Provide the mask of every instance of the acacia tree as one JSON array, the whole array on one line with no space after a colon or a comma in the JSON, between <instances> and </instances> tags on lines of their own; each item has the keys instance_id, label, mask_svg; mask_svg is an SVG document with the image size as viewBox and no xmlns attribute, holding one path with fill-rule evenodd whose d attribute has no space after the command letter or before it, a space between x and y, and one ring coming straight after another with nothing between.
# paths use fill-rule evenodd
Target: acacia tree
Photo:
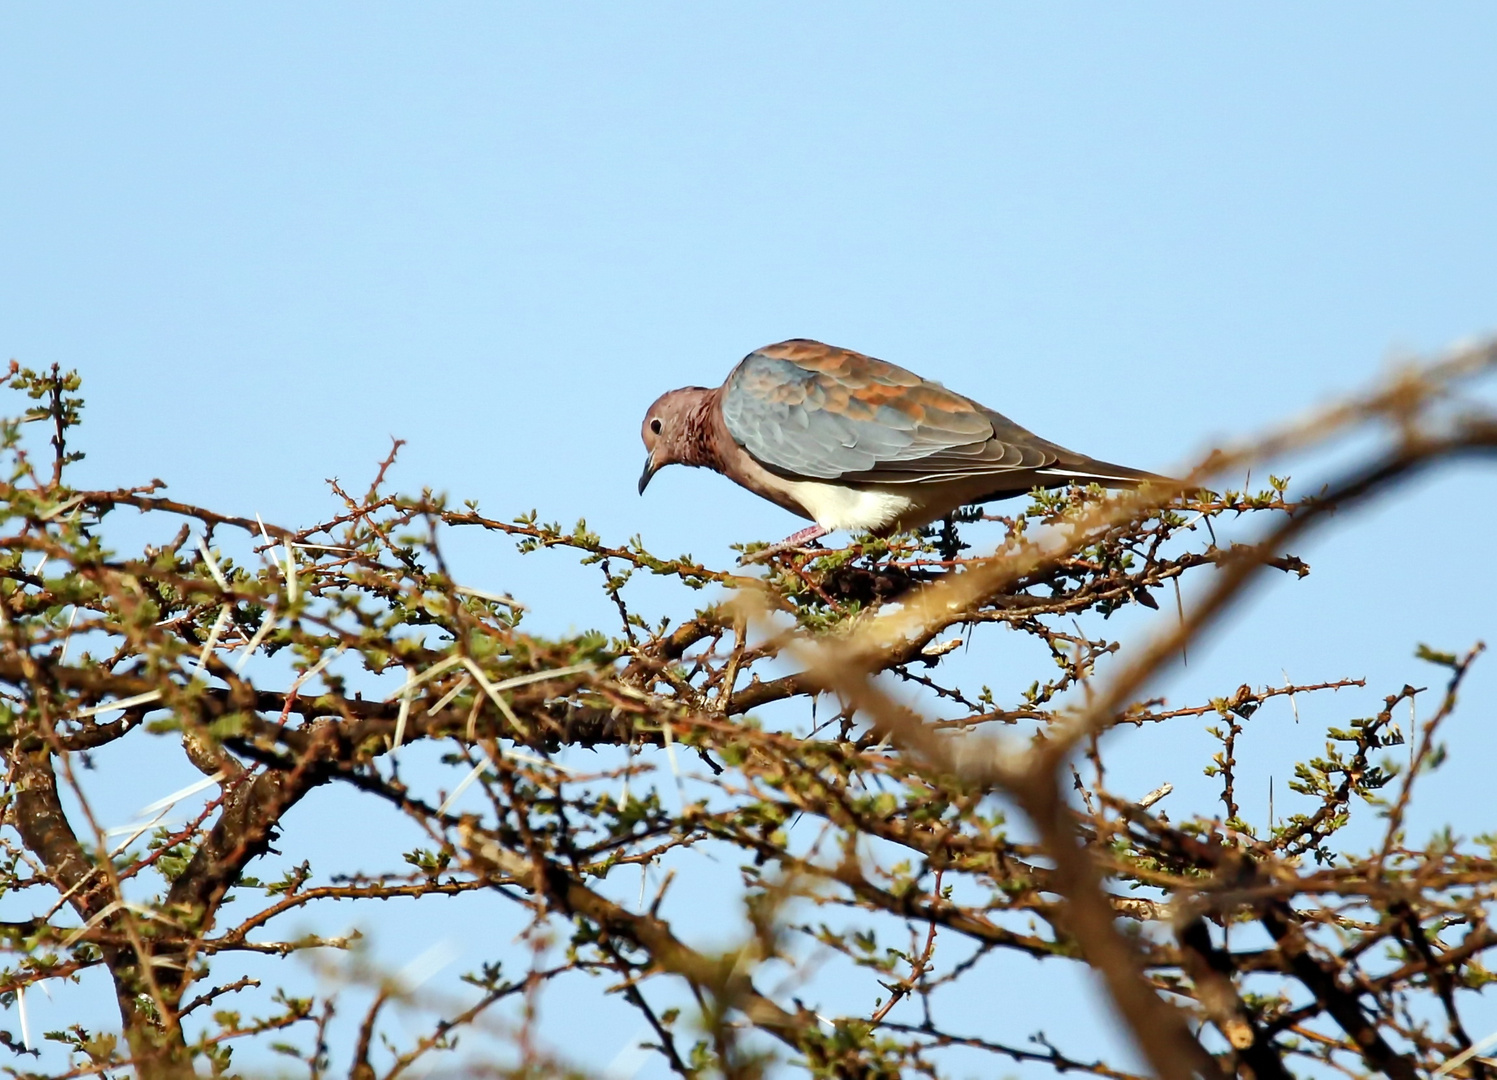
<instances>
[{"instance_id":1,"label":"acacia tree","mask_svg":"<svg viewBox=\"0 0 1497 1080\"><path fill-rule=\"evenodd\" d=\"M37 1042L61 1044L71 1060L48 1076L250 1074L230 1062L234 1046L273 1043L311 1076L398 1077L441 1065L464 1030L484 1033L494 1075L556 1075L571 1069L532 1037L529 1003L556 979L591 980L639 1010L661 1063L682 1076L759 1076L771 1069L841 1077L951 1074L953 1050L1118 1079L1131 1073L1051 1037L958 1028L942 1014L950 989L1020 956L1095 971L1154 1076L1492 1075L1461 1009L1492 980L1482 958L1497 942L1485 912L1497 886L1494 840L1411 842L1404 824L1418 778L1440 763L1440 734L1480 646L1423 655L1445 673L1415 728L1399 727L1416 689L1389 685L1382 710L1331 727L1324 755L1284 766L1298 798L1283 816L1255 824L1240 810L1235 758L1264 702L1364 685L1360 679L1227 690L1212 700L1172 706L1142 695L1164 668L1262 572L1308 573L1289 549L1340 507L1371 498L1439 459L1497 449L1497 421L1458 392L1497 366L1497 345L1463 350L1315 417L1213 457L1176 489L1107 497L1095 489L1042 493L1010 517L972 510L924 535L789 552L724 570L526 518L498 521L432 496L388 493L385 466L333 519L298 529L170 500L160 485L81 491L68 483L82 406L76 374L12 369L4 384L30 402L0 429L9 464L0 493L0 740L4 747L4 1002L24 1017L25 993L51 980L104 980L118 1001L119 1025L5 1036L15 1073L33 1073ZM346 942L275 936L291 914L329 902L435 904L463 892L523 908L533 934L469 961L467 999L426 1003L436 1015L425 1037L405 1037L384 1022L410 995L394 980L378 981L350 1046L329 1039L335 986L313 996L271 995L235 963L239 955L322 953ZM440 544L458 530L481 530L526 552L563 548L601 571L615 625L559 638L530 633L520 604L455 582ZM427 837L419 850L390 853L397 870L326 879L302 864L276 881L255 876L299 799L330 785L394 809ZM188 820L113 837L91 808L92 756L127 739L152 755L181 754L205 779L176 797ZM1221 748L1204 767L1220 783L1215 803L1186 807L1108 786L1107 755L1133 729L1206 722ZM652 864L683 875L708 857L740 867L745 905L739 944L721 953L694 948L664 894L634 898L619 876ZM1362 427L1380 434L1379 450L1310 498L1291 498L1277 477L1261 492L1208 490L1215 475ZM1012 699L951 675L958 652L1007 649L1017 638L1039 644L1047 666ZM1107 639L1108 614L1156 600L1155 634L1123 646ZM113 520L138 511L160 538L130 554L107 546ZM631 584L646 574L681 589L674 611L645 610ZM830 956L846 1012L820 1008L815 966ZM400 749L442 745L444 770L401 771ZM1183 575L1202 579L1200 599L1179 603Z\"/></svg>"}]
</instances>

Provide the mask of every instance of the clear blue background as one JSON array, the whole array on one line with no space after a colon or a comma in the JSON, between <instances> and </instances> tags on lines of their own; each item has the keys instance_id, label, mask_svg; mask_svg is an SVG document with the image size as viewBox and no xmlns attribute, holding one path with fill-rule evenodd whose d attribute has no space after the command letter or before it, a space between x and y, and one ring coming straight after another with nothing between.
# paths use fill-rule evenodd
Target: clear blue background
<instances>
[{"instance_id":1,"label":"clear blue background","mask_svg":"<svg viewBox=\"0 0 1497 1080\"><path fill-rule=\"evenodd\" d=\"M879 355L946 382L1054 439L1099 456L1157 470L1372 379L1387 359L1497 329L1497 10L1486 4L1270 6L858 5L528 5L5 8L0 21L0 354L82 370L89 402L80 482L113 486L162 476L178 498L300 525L334 512L324 477L365 485L393 435L409 440L393 480L473 499L497 517L528 510L722 563L733 541L777 538L800 523L710 474L671 469L638 499L638 420L657 393L686 382L713 385L753 346L808 335ZM1271 583L1165 690L1180 703L1252 683L1368 675L1369 691L1325 705L1324 721L1373 711L1382 693L1437 677L1410 658L1417 641L1458 649L1493 631L1493 473L1469 468L1345 521L1306 550L1312 577ZM540 630L605 621L593 578L554 557L517 562L492 538L456 552L467 580L531 602ZM1486 662L1451 733L1452 759L1418 822L1490 831L1490 715L1497 689ZM1045 1023L1079 1049L1103 1032L1055 1030L1054 1008L1086 987L1048 984L1010 967L993 976L993 1037L1020 1038ZM1161 778L1195 786L1203 744L1178 734L1121 748L1144 790ZM607 1063L638 1027L619 1007L598 1012L588 1040L551 1030L578 1060ZM1319 735L1265 710L1277 730L1241 755L1261 786L1294 735L1313 751ZM398 965L445 932L391 909L380 956ZM173 773L97 793L121 817L191 777ZM356 851L362 826L330 795L303 818ZM34 1026L64 1020L33 994ZM1324 478L1308 463L1281 464L1307 483Z\"/></svg>"}]
</instances>

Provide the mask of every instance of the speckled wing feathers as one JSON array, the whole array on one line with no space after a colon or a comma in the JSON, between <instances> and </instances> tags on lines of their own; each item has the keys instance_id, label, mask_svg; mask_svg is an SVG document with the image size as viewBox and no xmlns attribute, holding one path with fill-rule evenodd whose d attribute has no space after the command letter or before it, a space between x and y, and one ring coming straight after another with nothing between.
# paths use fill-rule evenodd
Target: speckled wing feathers
<instances>
[{"instance_id":1,"label":"speckled wing feathers","mask_svg":"<svg viewBox=\"0 0 1497 1080\"><path fill-rule=\"evenodd\" d=\"M721 401L724 420L733 439L764 465L786 476L871 483L928 483L1036 469L1090 460L1040 439L999 414L897 366L852 351L798 339L763 348L745 358L728 377Z\"/></svg>"}]
</instances>

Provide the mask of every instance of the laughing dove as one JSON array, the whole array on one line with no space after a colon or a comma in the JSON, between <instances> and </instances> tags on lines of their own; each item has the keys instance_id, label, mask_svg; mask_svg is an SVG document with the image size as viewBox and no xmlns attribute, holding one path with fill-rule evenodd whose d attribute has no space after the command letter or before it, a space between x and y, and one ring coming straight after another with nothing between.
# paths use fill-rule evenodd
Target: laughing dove
<instances>
[{"instance_id":1,"label":"laughing dove","mask_svg":"<svg viewBox=\"0 0 1497 1080\"><path fill-rule=\"evenodd\" d=\"M638 486L641 495L655 473L668 464L708 467L816 525L788 538L785 544L808 542L838 528L887 536L941 519L962 506L1021 495L1033 489L1082 483L1127 487L1164 478L1076 453L1040 438L987 407L892 364L856 352L805 339L792 339L749 353L718 388L687 387L666 393L650 406L641 430L648 457Z\"/></svg>"}]
</instances>

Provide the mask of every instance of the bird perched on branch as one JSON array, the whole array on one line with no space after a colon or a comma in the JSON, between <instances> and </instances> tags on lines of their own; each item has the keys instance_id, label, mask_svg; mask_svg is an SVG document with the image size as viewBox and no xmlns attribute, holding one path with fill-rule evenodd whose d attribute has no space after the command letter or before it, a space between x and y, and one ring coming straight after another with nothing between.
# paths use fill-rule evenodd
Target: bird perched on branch
<instances>
[{"instance_id":1,"label":"bird perched on branch","mask_svg":"<svg viewBox=\"0 0 1497 1080\"><path fill-rule=\"evenodd\" d=\"M755 350L738 364L719 388L688 387L667 392L650 406L641 430L648 457L638 486L641 494L657 471L669 464L707 467L815 524L784 540L777 548L808 542L839 528L885 535L921 527L967 505L1018 496L1038 487L1059 487L1073 482L1128 487L1165 478L1078 454L1039 437L987 407L895 365L859 353L806 339L793 339Z\"/></svg>"}]
</instances>

